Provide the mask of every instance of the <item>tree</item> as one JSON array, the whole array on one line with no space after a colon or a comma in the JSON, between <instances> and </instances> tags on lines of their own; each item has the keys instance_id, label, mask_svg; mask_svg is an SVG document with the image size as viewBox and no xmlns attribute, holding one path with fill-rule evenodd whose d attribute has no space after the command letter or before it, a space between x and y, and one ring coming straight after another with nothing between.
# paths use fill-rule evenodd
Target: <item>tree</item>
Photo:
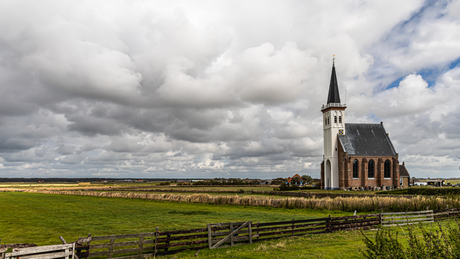
<instances>
[{"instance_id":1,"label":"tree","mask_svg":"<svg viewBox=\"0 0 460 259\"><path fill-rule=\"evenodd\" d=\"M286 182L286 179L284 178L279 177L277 178L273 180L272 180L271 184L274 185L280 185Z\"/></svg>"},{"instance_id":2,"label":"tree","mask_svg":"<svg viewBox=\"0 0 460 259\"><path fill-rule=\"evenodd\" d=\"M302 175L301 177L304 184L304 185L307 184L311 184L313 182L313 178L311 176L307 175Z\"/></svg>"},{"instance_id":3,"label":"tree","mask_svg":"<svg viewBox=\"0 0 460 259\"><path fill-rule=\"evenodd\" d=\"M302 181L301 177L297 176L293 177L291 180L291 184L296 185L300 185L300 184Z\"/></svg>"}]
</instances>

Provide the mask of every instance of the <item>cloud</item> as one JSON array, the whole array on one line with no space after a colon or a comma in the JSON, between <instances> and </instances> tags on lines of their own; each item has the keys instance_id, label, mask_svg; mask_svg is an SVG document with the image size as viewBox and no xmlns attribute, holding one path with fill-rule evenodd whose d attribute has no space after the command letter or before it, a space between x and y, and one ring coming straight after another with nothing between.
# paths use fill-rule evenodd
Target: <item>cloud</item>
<instances>
[{"instance_id":1,"label":"cloud","mask_svg":"<svg viewBox=\"0 0 460 259\"><path fill-rule=\"evenodd\" d=\"M342 98L348 104L346 122L383 122L402 160L406 161L411 174L423 176L429 167L433 176L451 176L457 169L455 154L460 154L458 142L460 82L460 69L457 64L460 57L459 1L334 1L293 1L268 1L188 1L76 2L68 1L31 3L27 1L4 2L0 11L0 163L0 176L125 177L253 177L270 178L298 173L319 176L319 164L322 159L322 122L320 108L327 98L332 55L336 54L336 66Z\"/></svg>"}]
</instances>

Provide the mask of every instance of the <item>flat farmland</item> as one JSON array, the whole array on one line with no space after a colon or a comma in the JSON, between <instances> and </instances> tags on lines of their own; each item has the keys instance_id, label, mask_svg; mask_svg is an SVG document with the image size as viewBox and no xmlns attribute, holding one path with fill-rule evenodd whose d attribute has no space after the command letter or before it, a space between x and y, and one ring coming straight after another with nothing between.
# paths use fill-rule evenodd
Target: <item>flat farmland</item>
<instances>
[{"instance_id":1,"label":"flat farmland","mask_svg":"<svg viewBox=\"0 0 460 259\"><path fill-rule=\"evenodd\" d=\"M218 190L223 191L227 190L232 191L237 191L241 190L248 191L254 190L263 191L273 191L274 187L266 186L195 186L197 187L191 186L154 186L159 189L164 188L172 188L182 190L204 190L209 191Z\"/></svg>"},{"instance_id":2,"label":"flat farmland","mask_svg":"<svg viewBox=\"0 0 460 259\"><path fill-rule=\"evenodd\" d=\"M275 190L273 189L279 186L215 186L192 186L182 185L184 186L176 185L165 186L157 185L147 186L129 185L124 186L114 187L114 191L118 188L129 188L133 191L142 191L142 189L154 189L159 190L163 189L168 190L183 190L191 192L195 191L200 192L213 192L211 191L222 192L227 191L230 193L232 193L240 191L251 192L249 191L270 192ZM305 190L289 191L292 192L298 192L321 193L330 193L339 194L343 193L364 194L375 194L375 191L357 191L353 192L342 190L334 190L334 191L319 189L303 189Z\"/></svg>"},{"instance_id":3,"label":"flat farmland","mask_svg":"<svg viewBox=\"0 0 460 259\"><path fill-rule=\"evenodd\" d=\"M68 241L73 241L90 233L94 236L103 235L153 232L157 226L162 231L205 227L207 223L213 223L247 221L251 220L257 222L282 221L294 219L304 219L324 217L330 214L334 216L343 216L350 215L350 213L299 209L290 209L252 206L216 205L189 203L182 203L133 199L59 195L15 192L0 192L0 237L3 243L35 243L39 245L46 245L59 243L59 236L63 236Z\"/></svg>"},{"instance_id":4,"label":"flat farmland","mask_svg":"<svg viewBox=\"0 0 460 259\"><path fill-rule=\"evenodd\" d=\"M157 201L138 199L116 198L46 194L19 192L0 192L0 237L3 243L34 243L38 245L60 244L58 237L62 235L67 241L73 241L90 233L94 236L152 232L159 226L160 231L196 228L203 228L208 223L247 221L264 222L317 218L328 216L348 216L352 213L336 211L301 209L294 209L251 206L219 205ZM250 245L211 250L207 249L200 250L199 258L339 258L364 258L359 251L365 248L362 234L358 231L347 231L316 235L308 235L261 242ZM162 257L163 258L195 258L196 251L186 251L178 254ZM405 237L408 233L405 227L397 227L398 237L406 245ZM376 231L363 231L371 240L375 235ZM425 224L424 229L432 229L434 225Z\"/></svg>"}]
</instances>

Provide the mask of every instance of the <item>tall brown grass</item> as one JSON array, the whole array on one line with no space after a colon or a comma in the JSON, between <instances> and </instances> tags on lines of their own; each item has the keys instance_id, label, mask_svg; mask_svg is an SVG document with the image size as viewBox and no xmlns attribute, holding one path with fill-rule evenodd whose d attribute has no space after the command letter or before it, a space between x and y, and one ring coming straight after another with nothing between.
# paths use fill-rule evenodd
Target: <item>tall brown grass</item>
<instances>
[{"instance_id":1,"label":"tall brown grass","mask_svg":"<svg viewBox=\"0 0 460 259\"><path fill-rule=\"evenodd\" d=\"M150 200L180 202L222 205L263 206L282 208L297 208L304 209L344 211L351 212L355 210L359 212L380 212L381 210L389 212L408 211L415 211L424 210L428 207L434 210L438 209L460 207L460 196L438 197L433 196L431 197L422 196L410 197L353 197L319 198L289 197L283 198L279 197L259 196L248 196L226 195L213 196L208 194L195 194L189 195L166 193L161 194L153 193L99 192L71 191L36 190L28 190L28 192L37 193L71 195L90 196L116 198L145 199Z\"/></svg>"}]
</instances>

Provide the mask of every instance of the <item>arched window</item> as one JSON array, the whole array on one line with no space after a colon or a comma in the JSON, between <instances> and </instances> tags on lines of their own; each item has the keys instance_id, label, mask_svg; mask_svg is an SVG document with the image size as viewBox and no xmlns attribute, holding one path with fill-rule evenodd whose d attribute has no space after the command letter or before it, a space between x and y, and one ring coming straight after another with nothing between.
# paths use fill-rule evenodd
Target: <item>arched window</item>
<instances>
[{"instance_id":1,"label":"arched window","mask_svg":"<svg viewBox=\"0 0 460 259\"><path fill-rule=\"evenodd\" d=\"M342 123L342 116L339 116L339 123Z\"/></svg>"},{"instance_id":2,"label":"arched window","mask_svg":"<svg viewBox=\"0 0 460 259\"><path fill-rule=\"evenodd\" d=\"M330 118L328 117L327 119L328 123L326 124L330 124Z\"/></svg>"},{"instance_id":3,"label":"arched window","mask_svg":"<svg viewBox=\"0 0 460 259\"><path fill-rule=\"evenodd\" d=\"M391 178L391 164L390 160L386 160L384 164L384 178Z\"/></svg>"},{"instance_id":4,"label":"arched window","mask_svg":"<svg viewBox=\"0 0 460 259\"><path fill-rule=\"evenodd\" d=\"M334 123L337 123L337 116L334 116Z\"/></svg>"},{"instance_id":5,"label":"arched window","mask_svg":"<svg viewBox=\"0 0 460 259\"><path fill-rule=\"evenodd\" d=\"M325 118L325 125L327 125L327 118Z\"/></svg>"},{"instance_id":6,"label":"arched window","mask_svg":"<svg viewBox=\"0 0 460 259\"><path fill-rule=\"evenodd\" d=\"M358 172L359 168L359 163L357 159L356 158L353 162L353 178L359 178L359 172L358 174L359 170Z\"/></svg>"},{"instance_id":7,"label":"arched window","mask_svg":"<svg viewBox=\"0 0 460 259\"><path fill-rule=\"evenodd\" d=\"M373 160L370 160L368 163L368 178L374 178L375 172L374 174L375 170L375 165Z\"/></svg>"}]
</instances>

